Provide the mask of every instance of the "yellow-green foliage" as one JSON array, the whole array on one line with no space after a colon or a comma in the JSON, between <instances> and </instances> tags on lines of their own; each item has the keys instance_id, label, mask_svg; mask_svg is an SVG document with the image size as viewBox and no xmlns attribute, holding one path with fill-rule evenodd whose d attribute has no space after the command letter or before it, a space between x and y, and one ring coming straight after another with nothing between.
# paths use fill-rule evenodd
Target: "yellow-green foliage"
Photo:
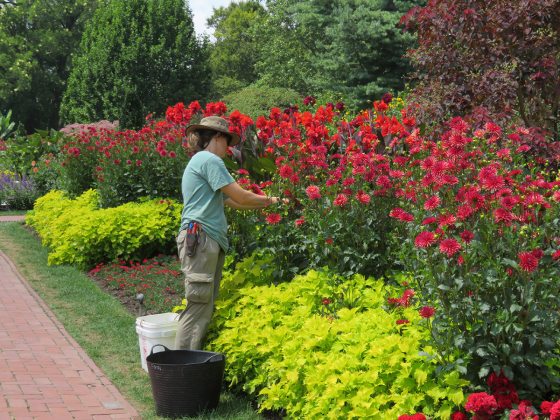
<instances>
[{"instance_id":1,"label":"yellow-green foliage","mask_svg":"<svg viewBox=\"0 0 560 420\"><path fill-rule=\"evenodd\" d=\"M288 284L254 286L258 282L250 281L250 285L239 286L239 273L224 273L223 286L226 291L238 288L237 293L225 293L217 303L214 332L210 345L214 350L225 353L227 362L227 378L232 385L242 386L245 391L258 397L261 409L285 409L290 418L351 418L395 419L402 414L411 414L421 411L434 418L449 419L453 409L464 402L463 387L469 383L461 379L458 372L435 374L436 365L421 355L421 351L431 352L429 347L421 348L421 341L429 336L423 320L414 309L405 309L405 315L412 322L404 326L396 325L397 315L386 312L382 307L386 290L384 283L357 275L342 282L333 282L329 273L312 271L305 275L297 277ZM344 302L332 317L325 312L322 298L330 296Z\"/></svg>"},{"instance_id":2,"label":"yellow-green foliage","mask_svg":"<svg viewBox=\"0 0 560 420\"><path fill-rule=\"evenodd\" d=\"M73 264L84 267L98 262L114 260L118 258L127 259L137 258L168 249L172 243L179 227L180 213L181 206L177 202L157 199L138 203L128 203L119 207L103 209L98 209L98 194L93 190L88 190L76 199L69 199L61 191L52 191L37 200L33 211L27 214L26 223L35 228L41 237L44 245L49 248L48 264Z\"/></svg>"}]
</instances>

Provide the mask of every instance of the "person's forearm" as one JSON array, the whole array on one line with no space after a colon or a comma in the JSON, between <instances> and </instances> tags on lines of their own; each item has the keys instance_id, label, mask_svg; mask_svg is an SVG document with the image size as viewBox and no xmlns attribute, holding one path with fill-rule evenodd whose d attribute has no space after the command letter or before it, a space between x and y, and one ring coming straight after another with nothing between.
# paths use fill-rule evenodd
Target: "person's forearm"
<instances>
[{"instance_id":1,"label":"person's forearm","mask_svg":"<svg viewBox=\"0 0 560 420\"><path fill-rule=\"evenodd\" d=\"M273 203L273 199L270 197L253 193L247 190L245 195L244 193L240 199L241 200L235 200L239 205L244 206L241 208L248 209L257 209L266 207Z\"/></svg>"},{"instance_id":2,"label":"person's forearm","mask_svg":"<svg viewBox=\"0 0 560 420\"><path fill-rule=\"evenodd\" d=\"M224 201L224 204L231 208L233 208L237 210L241 210L252 209L262 208L262 205L261 207L257 207L249 205L245 205L241 204L234 200L230 198L228 198L228 199Z\"/></svg>"}]
</instances>

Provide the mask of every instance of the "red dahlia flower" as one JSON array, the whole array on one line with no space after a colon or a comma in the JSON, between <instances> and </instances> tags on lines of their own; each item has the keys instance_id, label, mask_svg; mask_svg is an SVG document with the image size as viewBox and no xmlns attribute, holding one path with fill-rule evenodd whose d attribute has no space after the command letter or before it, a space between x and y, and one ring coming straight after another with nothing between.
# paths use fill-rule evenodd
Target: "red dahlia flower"
<instances>
[{"instance_id":1,"label":"red dahlia flower","mask_svg":"<svg viewBox=\"0 0 560 420\"><path fill-rule=\"evenodd\" d=\"M290 178L293 174L294 173L292 167L291 167L287 165L283 165L279 170L279 175L283 178Z\"/></svg>"},{"instance_id":2,"label":"red dahlia flower","mask_svg":"<svg viewBox=\"0 0 560 420\"><path fill-rule=\"evenodd\" d=\"M371 199L370 195L362 191L359 191L356 196L357 200L363 204L369 204L371 200Z\"/></svg>"},{"instance_id":3,"label":"red dahlia flower","mask_svg":"<svg viewBox=\"0 0 560 420\"><path fill-rule=\"evenodd\" d=\"M460 235L463 241L468 244L469 243L473 240L475 235L471 231L467 230L464 230Z\"/></svg>"},{"instance_id":4,"label":"red dahlia flower","mask_svg":"<svg viewBox=\"0 0 560 420\"><path fill-rule=\"evenodd\" d=\"M349 178L344 179L342 183L343 186L350 186L354 184L355 183L355 179L351 177L347 177Z\"/></svg>"},{"instance_id":5,"label":"red dahlia flower","mask_svg":"<svg viewBox=\"0 0 560 420\"><path fill-rule=\"evenodd\" d=\"M520 266L522 270L528 272L532 272L536 270L538 266L539 262L539 259L535 257L532 253L533 252L522 252L518 254L519 262Z\"/></svg>"},{"instance_id":6,"label":"red dahlia flower","mask_svg":"<svg viewBox=\"0 0 560 420\"><path fill-rule=\"evenodd\" d=\"M551 410L554 405L554 402L544 401L543 401L540 406L541 411L543 415L550 416Z\"/></svg>"},{"instance_id":7,"label":"red dahlia flower","mask_svg":"<svg viewBox=\"0 0 560 420\"><path fill-rule=\"evenodd\" d=\"M551 407L550 412L550 420L560 420L560 400L559 400Z\"/></svg>"},{"instance_id":8,"label":"red dahlia flower","mask_svg":"<svg viewBox=\"0 0 560 420\"><path fill-rule=\"evenodd\" d=\"M423 318L430 318L434 316L435 312L436 311L434 307L428 306L423 306L419 311L420 316Z\"/></svg>"},{"instance_id":9,"label":"red dahlia flower","mask_svg":"<svg viewBox=\"0 0 560 420\"><path fill-rule=\"evenodd\" d=\"M456 412L452 414L451 419L452 420L466 420L468 419L467 415L461 412Z\"/></svg>"},{"instance_id":10,"label":"red dahlia flower","mask_svg":"<svg viewBox=\"0 0 560 420\"><path fill-rule=\"evenodd\" d=\"M438 207L439 207L441 201L439 197L436 195L430 197L425 201L424 205L424 209L427 210L433 210Z\"/></svg>"},{"instance_id":11,"label":"red dahlia flower","mask_svg":"<svg viewBox=\"0 0 560 420\"><path fill-rule=\"evenodd\" d=\"M306 193L309 198L309 199L314 200L320 199L321 197L320 191L318 186L313 185L311 185L306 188Z\"/></svg>"},{"instance_id":12,"label":"red dahlia flower","mask_svg":"<svg viewBox=\"0 0 560 420\"><path fill-rule=\"evenodd\" d=\"M390 211L389 216L399 220L407 222L411 222L414 220L414 216L411 214L405 211L401 208L395 208Z\"/></svg>"},{"instance_id":13,"label":"red dahlia flower","mask_svg":"<svg viewBox=\"0 0 560 420\"><path fill-rule=\"evenodd\" d=\"M462 205L458 207L457 212L457 216L460 220L464 220L471 216L475 211L475 209L469 205L468 204L466 205Z\"/></svg>"},{"instance_id":14,"label":"red dahlia flower","mask_svg":"<svg viewBox=\"0 0 560 420\"><path fill-rule=\"evenodd\" d=\"M474 412L477 416L481 416L488 417L494 414L498 407L495 397L484 392L474 393L469 395L466 402L465 407L466 411Z\"/></svg>"},{"instance_id":15,"label":"red dahlia flower","mask_svg":"<svg viewBox=\"0 0 560 420\"><path fill-rule=\"evenodd\" d=\"M266 218L267 223L274 225L274 224L278 224L282 219L282 218L279 214L275 213L270 213Z\"/></svg>"},{"instance_id":16,"label":"red dahlia flower","mask_svg":"<svg viewBox=\"0 0 560 420\"><path fill-rule=\"evenodd\" d=\"M396 321L397 326L398 325L401 325L408 324L410 321L407 319L400 319Z\"/></svg>"},{"instance_id":17,"label":"red dahlia flower","mask_svg":"<svg viewBox=\"0 0 560 420\"><path fill-rule=\"evenodd\" d=\"M426 248L434 244L436 240L435 239L435 234L429 231L422 231L415 239L415 246L421 248Z\"/></svg>"},{"instance_id":18,"label":"red dahlia flower","mask_svg":"<svg viewBox=\"0 0 560 420\"><path fill-rule=\"evenodd\" d=\"M456 253L461 249L461 246L459 242L452 238L448 238L443 240L442 240L439 247L440 251L441 252L445 254L449 257L453 256Z\"/></svg>"},{"instance_id":19,"label":"red dahlia flower","mask_svg":"<svg viewBox=\"0 0 560 420\"><path fill-rule=\"evenodd\" d=\"M398 420L426 420L426 416L424 414L420 413L415 413L417 414L409 415L402 415L398 417Z\"/></svg>"},{"instance_id":20,"label":"red dahlia flower","mask_svg":"<svg viewBox=\"0 0 560 420\"><path fill-rule=\"evenodd\" d=\"M340 207L342 207L348 203L348 199L347 195L343 194L338 194L338 195L333 202L334 205Z\"/></svg>"},{"instance_id":21,"label":"red dahlia flower","mask_svg":"<svg viewBox=\"0 0 560 420\"><path fill-rule=\"evenodd\" d=\"M427 225L432 224L437 222L439 220L435 217L428 217L424 219L421 224L423 225Z\"/></svg>"},{"instance_id":22,"label":"red dahlia flower","mask_svg":"<svg viewBox=\"0 0 560 420\"><path fill-rule=\"evenodd\" d=\"M406 289L401 297L399 302L402 306L406 307L410 306L412 297L413 297L415 293L414 290L410 289Z\"/></svg>"},{"instance_id":23,"label":"red dahlia flower","mask_svg":"<svg viewBox=\"0 0 560 420\"><path fill-rule=\"evenodd\" d=\"M518 409L511 410L509 420L538 420L539 417L530 404L530 402L526 403L522 401L519 405Z\"/></svg>"},{"instance_id":24,"label":"red dahlia flower","mask_svg":"<svg viewBox=\"0 0 560 420\"><path fill-rule=\"evenodd\" d=\"M503 208L497 208L494 212L494 219L496 223L503 222L507 225L508 225L513 221L515 217L512 213L507 210Z\"/></svg>"}]
</instances>

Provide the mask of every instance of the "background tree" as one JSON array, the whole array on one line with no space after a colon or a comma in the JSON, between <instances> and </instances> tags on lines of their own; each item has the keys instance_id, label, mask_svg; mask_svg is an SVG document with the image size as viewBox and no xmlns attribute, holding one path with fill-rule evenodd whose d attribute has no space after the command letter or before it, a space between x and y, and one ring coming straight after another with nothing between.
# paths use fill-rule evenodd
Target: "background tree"
<instances>
[{"instance_id":1,"label":"background tree","mask_svg":"<svg viewBox=\"0 0 560 420\"><path fill-rule=\"evenodd\" d=\"M209 73L207 63L207 47L204 41L198 41L195 35L191 12L182 0L112 0L98 9L85 31L69 80L60 115L65 123L90 122L102 119L119 120L123 127L137 127L141 125L146 115L152 112L161 112L170 104L180 101L204 99L209 87Z\"/></svg>"},{"instance_id":2,"label":"background tree","mask_svg":"<svg viewBox=\"0 0 560 420\"><path fill-rule=\"evenodd\" d=\"M85 24L92 15L98 0L14 0L0 3L0 113L13 109L13 120L24 124L26 131L31 132L39 128L57 128L59 109L71 65L71 55L78 47Z\"/></svg>"},{"instance_id":3,"label":"background tree","mask_svg":"<svg viewBox=\"0 0 560 420\"><path fill-rule=\"evenodd\" d=\"M311 80L315 72L312 63L315 51L316 34L320 33L321 23L316 21L313 26L310 21L308 25L301 24L304 17L302 12L311 0L267 0L266 5L269 15L256 26L256 30L261 41L259 51L259 60L256 64L256 68L259 78L258 85L293 89L303 95L313 93L313 86Z\"/></svg>"},{"instance_id":4,"label":"background tree","mask_svg":"<svg viewBox=\"0 0 560 420\"><path fill-rule=\"evenodd\" d=\"M415 5L424 3L420 0L269 0L266 5L270 15L259 25L261 43L260 58L256 65L260 79L258 83L269 86L289 87L303 94L321 95L327 93L341 96L354 107L361 107L387 91L402 89L404 85L403 77L410 69L408 60L403 57L407 49L414 46L414 37L409 34L403 34L397 25L402 15Z\"/></svg>"},{"instance_id":5,"label":"background tree","mask_svg":"<svg viewBox=\"0 0 560 420\"><path fill-rule=\"evenodd\" d=\"M256 34L255 28L266 15L266 11L258 0L252 0L244 2L233 2L228 6L214 9L212 16L208 20L208 26L214 29L215 42L211 49L210 58L210 65L213 75L213 93L215 97L220 98L224 95L243 88L257 80L255 65L258 59L259 45L261 41Z\"/></svg>"},{"instance_id":6,"label":"background tree","mask_svg":"<svg viewBox=\"0 0 560 420\"><path fill-rule=\"evenodd\" d=\"M318 37L318 41L324 39L316 58L316 74L323 77L314 77L314 83L319 90L332 90L342 95L351 107L364 109L373 100L381 97L385 92L403 90L405 75L412 70L409 60L404 56L407 49L414 46L414 37L410 34L404 33L398 26L401 16L420 2L407 0L398 1L386 0L339 0L330 2L333 6L332 15L336 17L325 29L325 37Z\"/></svg>"},{"instance_id":7,"label":"background tree","mask_svg":"<svg viewBox=\"0 0 560 420\"><path fill-rule=\"evenodd\" d=\"M442 122L452 115L463 115L475 112L480 107L484 107L494 119L509 118L516 114L526 125L545 128L558 139L560 96L560 0L499 0L495 1L473 0L430 0L425 7L413 9L403 20L407 28L418 34L419 47L409 53L415 68L417 84L412 99L421 104L418 116L424 121Z\"/></svg>"}]
</instances>

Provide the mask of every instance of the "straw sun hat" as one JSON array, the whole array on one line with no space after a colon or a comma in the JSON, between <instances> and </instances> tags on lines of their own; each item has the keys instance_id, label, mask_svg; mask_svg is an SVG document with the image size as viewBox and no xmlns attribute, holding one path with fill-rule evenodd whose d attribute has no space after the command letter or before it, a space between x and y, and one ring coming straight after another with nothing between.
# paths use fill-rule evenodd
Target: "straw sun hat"
<instances>
[{"instance_id":1,"label":"straw sun hat","mask_svg":"<svg viewBox=\"0 0 560 420\"><path fill-rule=\"evenodd\" d=\"M240 137L238 134L234 133L229 130L229 125L228 121L221 117L215 116L204 117L198 124L193 124L188 126L186 130L186 134L187 136L194 131L200 129L208 129L217 131L231 136L231 141L229 146L234 146L240 143Z\"/></svg>"}]
</instances>

